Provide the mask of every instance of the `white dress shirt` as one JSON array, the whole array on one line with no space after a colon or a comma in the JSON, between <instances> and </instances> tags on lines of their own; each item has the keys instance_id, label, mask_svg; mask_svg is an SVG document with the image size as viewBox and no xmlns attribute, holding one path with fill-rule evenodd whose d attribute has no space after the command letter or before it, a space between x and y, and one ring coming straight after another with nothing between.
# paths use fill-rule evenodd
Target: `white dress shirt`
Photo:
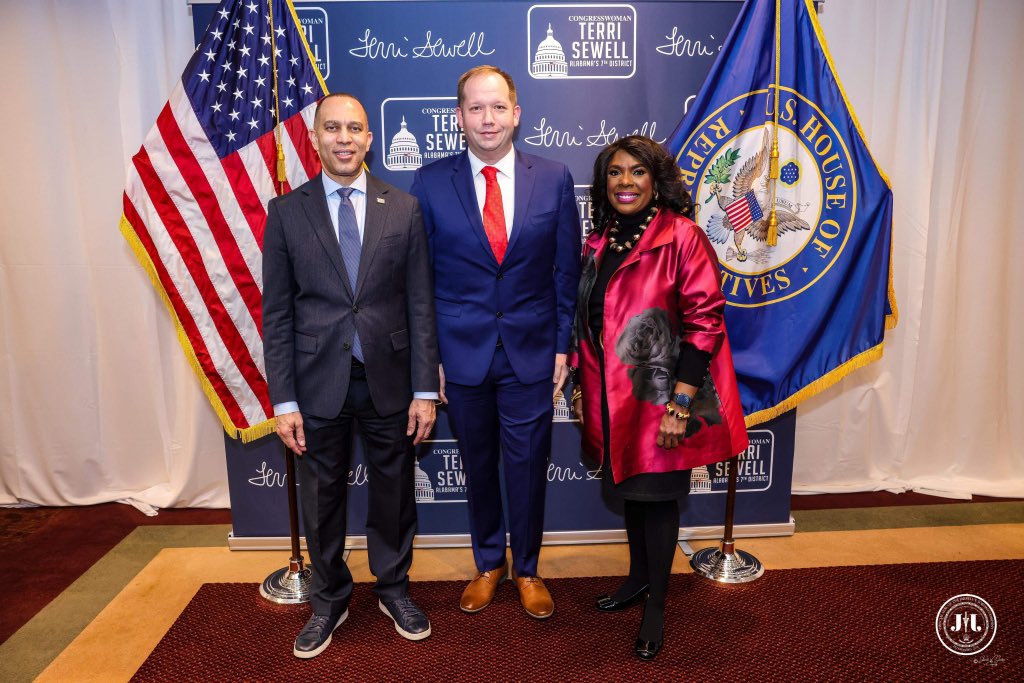
<instances>
[{"instance_id":1,"label":"white dress shirt","mask_svg":"<svg viewBox=\"0 0 1024 683\"><path fill-rule=\"evenodd\" d=\"M349 197L353 206L357 223L360 241L362 244L364 233L366 209L366 189L367 185L366 172L362 172L349 186L354 190ZM323 184L330 215L336 236L338 233L338 212L341 202L341 198L336 191L343 186L335 181L325 174L322 174Z\"/></svg>"},{"instance_id":2,"label":"white dress shirt","mask_svg":"<svg viewBox=\"0 0 1024 683\"><path fill-rule=\"evenodd\" d=\"M492 164L488 164L482 161L469 150L468 154L479 208L482 218L486 197L486 179L482 173L482 169L488 165L496 167L498 171L496 177L502 196L502 204L505 220L506 237L510 237L513 225L515 198L515 180L514 176L515 160L515 151L513 147L502 159Z\"/></svg>"}]
</instances>

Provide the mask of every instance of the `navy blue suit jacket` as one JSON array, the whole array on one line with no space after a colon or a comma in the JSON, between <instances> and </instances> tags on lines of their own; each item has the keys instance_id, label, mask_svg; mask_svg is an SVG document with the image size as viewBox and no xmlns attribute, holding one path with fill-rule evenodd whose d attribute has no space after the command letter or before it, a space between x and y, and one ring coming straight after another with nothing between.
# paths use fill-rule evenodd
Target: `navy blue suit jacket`
<instances>
[{"instance_id":1,"label":"navy blue suit jacket","mask_svg":"<svg viewBox=\"0 0 1024 683\"><path fill-rule=\"evenodd\" d=\"M564 164L516 151L514 220L505 257L500 267L487 240L475 191L468 153L445 158L417 170L411 191L420 202L433 265L438 342L447 381L474 386L484 381L499 335L518 380L526 385L551 377L555 353L567 352L570 341L580 269L581 233L572 177Z\"/></svg>"}]
</instances>

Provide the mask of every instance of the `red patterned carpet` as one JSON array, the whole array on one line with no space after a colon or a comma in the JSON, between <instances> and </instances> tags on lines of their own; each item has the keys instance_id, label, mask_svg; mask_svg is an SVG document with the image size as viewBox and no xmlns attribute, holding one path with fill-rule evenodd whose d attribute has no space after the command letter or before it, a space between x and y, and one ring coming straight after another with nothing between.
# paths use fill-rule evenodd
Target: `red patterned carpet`
<instances>
[{"instance_id":1,"label":"red patterned carpet","mask_svg":"<svg viewBox=\"0 0 1024 683\"><path fill-rule=\"evenodd\" d=\"M291 655L292 640L308 616L308 606L278 606L261 599L255 584L205 584L134 677L138 681L280 681L287 680L360 681L474 681L537 680L664 681L748 680L811 681L1024 680L1024 560L846 567L771 571L753 584L723 587L690 575L673 575L665 648L654 663L639 662L631 651L641 612L637 609L613 615L598 614L591 605L595 596L613 587L617 579L593 578L549 580L557 610L551 619L539 623L523 614L511 584L503 584L494 603L478 615L464 615L456 609L462 582L415 582L413 595L432 619L433 636L417 643L402 640L379 610L367 584L357 585L348 621L336 631L332 645L314 660L298 660ZM957 656L943 648L935 634L935 616L946 599L963 593L977 594L990 602L999 622L994 642L979 656Z\"/></svg>"}]
</instances>

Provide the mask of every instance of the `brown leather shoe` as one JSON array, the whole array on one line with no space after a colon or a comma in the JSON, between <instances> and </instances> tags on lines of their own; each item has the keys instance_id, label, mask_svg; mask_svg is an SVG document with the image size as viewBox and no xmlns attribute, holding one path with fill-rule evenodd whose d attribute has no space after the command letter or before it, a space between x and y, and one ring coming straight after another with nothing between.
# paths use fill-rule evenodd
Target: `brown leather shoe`
<instances>
[{"instance_id":1,"label":"brown leather shoe","mask_svg":"<svg viewBox=\"0 0 1024 683\"><path fill-rule=\"evenodd\" d=\"M495 569L478 573L465 589L460 600L460 607L463 612L474 613L486 608L492 601L498 586L506 578L508 571L507 563Z\"/></svg>"},{"instance_id":2,"label":"brown leather shoe","mask_svg":"<svg viewBox=\"0 0 1024 683\"><path fill-rule=\"evenodd\" d=\"M540 577L525 577L512 575L513 579L519 592L521 604L529 615L538 619L545 619L552 615L554 608L553 599Z\"/></svg>"}]
</instances>

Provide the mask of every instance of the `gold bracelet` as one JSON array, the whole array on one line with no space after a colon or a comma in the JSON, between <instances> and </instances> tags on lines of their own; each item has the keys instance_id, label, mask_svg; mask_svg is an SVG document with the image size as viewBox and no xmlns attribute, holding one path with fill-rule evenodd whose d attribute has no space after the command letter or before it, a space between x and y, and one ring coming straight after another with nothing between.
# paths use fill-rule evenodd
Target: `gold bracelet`
<instances>
[{"instance_id":1,"label":"gold bracelet","mask_svg":"<svg viewBox=\"0 0 1024 683\"><path fill-rule=\"evenodd\" d=\"M582 400L582 392L581 388L577 383L573 389L570 402L574 403L578 400Z\"/></svg>"},{"instance_id":2,"label":"gold bracelet","mask_svg":"<svg viewBox=\"0 0 1024 683\"><path fill-rule=\"evenodd\" d=\"M685 409L681 409L677 410L672 407L671 402L666 403L666 412L677 420L682 421L689 419L690 415L689 410Z\"/></svg>"}]
</instances>

